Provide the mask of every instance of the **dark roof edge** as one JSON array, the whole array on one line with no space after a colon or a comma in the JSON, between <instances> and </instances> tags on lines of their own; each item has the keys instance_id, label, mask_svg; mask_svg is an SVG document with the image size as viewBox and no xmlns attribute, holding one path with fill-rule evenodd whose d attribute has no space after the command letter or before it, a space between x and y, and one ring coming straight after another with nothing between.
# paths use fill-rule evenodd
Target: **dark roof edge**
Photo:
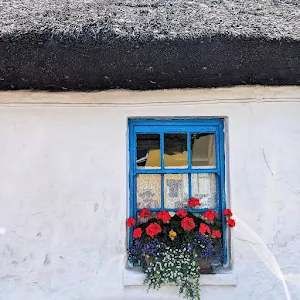
<instances>
[{"instance_id":1,"label":"dark roof edge","mask_svg":"<svg viewBox=\"0 0 300 300\"><path fill-rule=\"evenodd\" d=\"M93 39L88 36L63 38L63 36L52 35L48 32L43 35L33 33L16 37L8 36L0 40L0 89L4 90L15 89L62 90L104 90L117 88L139 90L210 87L215 87L239 85L300 85L300 41L290 40L273 40L250 38L235 38L231 36L206 36L196 39L148 40L133 39L129 40L108 35Z\"/></svg>"}]
</instances>

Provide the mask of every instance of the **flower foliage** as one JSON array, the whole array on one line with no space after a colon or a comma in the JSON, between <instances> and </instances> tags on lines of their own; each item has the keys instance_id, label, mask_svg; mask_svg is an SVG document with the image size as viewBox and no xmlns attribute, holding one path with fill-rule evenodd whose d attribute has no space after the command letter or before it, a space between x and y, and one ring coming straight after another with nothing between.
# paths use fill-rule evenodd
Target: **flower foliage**
<instances>
[{"instance_id":1,"label":"flower foliage","mask_svg":"<svg viewBox=\"0 0 300 300\"><path fill-rule=\"evenodd\" d=\"M188 206L193 209L179 209L178 211L171 213L165 210L158 212L156 216L148 209L144 208L140 210L138 214L141 219L138 225L135 223L135 219L129 218L126 223L129 227L134 226L133 233L134 240L129 250L129 260L142 267L146 276L145 283L148 283L148 288L160 288L162 284L173 283L179 286L179 292L189 299L199 299L199 271L201 274L200 260L218 260L221 264L222 256L222 234L223 230L222 226L235 227L235 221L231 219L232 213L229 209L224 209L220 217L216 211L211 209L207 210L202 214L195 212L193 208L200 205L200 201L195 198L189 199Z\"/></svg>"}]
</instances>

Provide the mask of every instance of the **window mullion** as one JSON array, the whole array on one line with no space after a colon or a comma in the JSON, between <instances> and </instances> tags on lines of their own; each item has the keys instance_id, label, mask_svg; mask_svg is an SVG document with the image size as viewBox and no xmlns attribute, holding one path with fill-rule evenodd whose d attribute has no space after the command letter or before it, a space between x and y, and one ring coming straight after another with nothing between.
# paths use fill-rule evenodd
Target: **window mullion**
<instances>
[{"instance_id":1,"label":"window mullion","mask_svg":"<svg viewBox=\"0 0 300 300\"><path fill-rule=\"evenodd\" d=\"M135 217L134 215L136 212L136 207L137 205L136 200L137 202L136 195L136 152L137 154L136 145L137 141L136 140L136 135L134 131L133 130L131 137L131 148L132 154L130 158L131 158L131 162L130 171L131 175L130 178L131 182L130 193L130 205L132 208L130 211L130 215L131 217Z\"/></svg>"},{"instance_id":2,"label":"window mullion","mask_svg":"<svg viewBox=\"0 0 300 300\"><path fill-rule=\"evenodd\" d=\"M161 168L163 171L165 167L164 166L164 134L162 131L160 134L160 158Z\"/></svg>"},{"instance_id":3,"label":"window mullion","mask_svg":"<svg viewBox=\"0 0 300 300\"><path fill-rule=\"evenodd\" d=\"M221 207L221 211L226 207L225 190L225 168L224 135L224 126L225 125L221 124L217 132L218 140L218 145L219 147L217 148L219 161L218 160L219 165L218 167L220 175L219 182L220 186L219 187L219 203ZM222 234L223 238L223 264L226 265L228 264L229 260L228 244L227 237L228 236L227 232L228 230L225 225L226 223L225 217L226 216L222 215L223 230Z\"/></svg>"},{"instance_id":4,"label":"window mullion","mask_svg":"<svg viewBox=\"0 0 300 300\"><path fill-rule=\"evenodd\" d=\"M160 161L161 169L164 170L164 134L162 131L160 134ZM161 207L163 210L164 206L164 175L162 172L161 177Z\"/></svg>"},{"instance_id":5,"label":"window mullion","mask_svg":"<svg viewBox=\"0 0 300 300\"><path fill-rule=\"evenodd\" d=\"M191 170L192 166L191 151L191 133L189 130L187 133L187 143L188 161L188 170ZM188 175L188 192L189 200L192 196L192 187L191 172L189 172Z\"/></svg>"},{"instance_id":6,"label":"window mullion","mask_svg":"<svg viewBox=\"0 0 300 300\"><path fill-rule=\"evenodd\" d=\"M161 177L161 208L164 209L164 174L162 174Z\"/></svg>"},{"instance_id":7,"label":"window mullion","mask_svg":"<svg viewBox=\"0 0 300 300\"><path fill-rule=\"evenodd\" d=\"M130 154L129 158L130 164L129 175L129 190L130 196L129 215L130 217L137 218L136 202L136 135L134 131L134 127L132 125L128 128L130 129L129 134L129 148ZM128 238L129 245L132 245L133 239L133 227L129 228L129 240Z\"/></svg>"},{"instance_id":8,"label":"window mullion","mask_svg":"<svg viewBox=\"0 0 300 300\"><path fill-rule=\"evenodd\" d=\"M222 209L220 201L221 199L221 191L220 187L221 183L221 179L220 175L216 174L216 209L220 216L221 216Z\"/></svg>"},{"instance_id":9,"label":"window mullion","mask_svg":"<svg viewBox=\"0 0 300 300\"><path fill-rule=\"evenodd\" d=\"M134 174L178 174L197 173L215 173L219 174L219 170L215 168L200 168L196 169L196 168L191 169L187 168L168 168L163 170L159 169L136 169Z\"/></svg>"},{"instance_id":10,"label":"window mullion","mask_svg":"<svg viewBox=\"0 0 300 300\"><path fill-rule=\"evenodd\" d=\"M216 162L216 166L217 172L219 176L221 175L221 171L220 166L221 165L220 160L220 135L218 129L215 134L215 148Z\"/></svg>"},{"instance_id":11,"label":"window mullion","mask_svg":"<svg viewBox=\"0 0 300 300\"><path fill-rule=\"evenodd\" d=\"M188 187L189 195L189 199L191 199L192 195L192 187L191 183L192 183L191 177L191 173L188 173Z\"/></svg>"}]
</instances>

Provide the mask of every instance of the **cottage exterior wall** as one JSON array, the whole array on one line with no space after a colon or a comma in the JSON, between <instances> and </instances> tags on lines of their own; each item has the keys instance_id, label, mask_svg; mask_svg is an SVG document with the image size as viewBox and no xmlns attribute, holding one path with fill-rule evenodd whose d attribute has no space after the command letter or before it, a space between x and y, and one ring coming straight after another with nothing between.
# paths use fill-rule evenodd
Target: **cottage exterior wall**
<instances>
[{"instance_id":1,"label":"cottage exterior wall","mask_svg":"<svg viewBox=\"0 0 300 300\"><path fill-rule=\"evenodd\" d=\"M126 232L125 223L128 207L128 117L208 117L213 116L226 118L227 199L235 215L237 226L231 231L231 268L223 272L235 279L227 283L221 278L220 285L213 285L204 277L201 292L202 300L214 299L233 300L268 300L299 299L300 291L300 184L300 88L294 87L269 88L248 87L231 89L140 92L61 93L11 92L0 92L0 229L0 300L36 300L179 299L176 287L165 287L157 292L146 292L146 287L139 284L139 279L133 279L133 285L128 284L126 265Z\"/></svg>"}]
</instances>

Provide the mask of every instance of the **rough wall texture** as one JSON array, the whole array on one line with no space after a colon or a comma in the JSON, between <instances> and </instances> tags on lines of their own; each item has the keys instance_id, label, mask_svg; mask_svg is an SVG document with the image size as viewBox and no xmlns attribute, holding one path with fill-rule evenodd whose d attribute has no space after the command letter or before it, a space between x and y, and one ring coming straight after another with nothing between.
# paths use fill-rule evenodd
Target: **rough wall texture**
<instances>
[{"instance_id":1,"label":"rough wall texture","mask_svg":"<svg viewBox=\"0 0 300 300\"><path fill-rule=\"evenodd\" d=\"M168 299L177 299L176 288L167 287L158 292L147 293L144 286L123 287L123 274L126 258L126 238L125 223L127 207L127 118L138 116L227 116L227 121L228 199L237 219L237 226L232 233L232 273L236 274L237 286L205 286L201 288L202 300L214 299L235 300L267 300L298 299L300 292L299 280L300 276L300 220L297 216L300 209L299 167L300 163L300 99L296 97L273 100L274 93L270 92L269 102L259 99L249 100L249 95L239 92L240 100L232 101L230 89L221 101L218 94L216 100L193 102L174 102L170 93L156 93L156 104L141 92L138 96L146 103L126 105L111 98L104 104L37 104L40 95L40 101L55 100L56 94L32 94L36 104L3 104L14 97L13 93L1 93L0 116L0 183L0 227L6 228L6 234L0 236L0 300L42 300ZM190 98L201 98L202 91L189 92ZM173 96L184 98L185 91L177 91Z\"/></svg>"}]
</instances>

